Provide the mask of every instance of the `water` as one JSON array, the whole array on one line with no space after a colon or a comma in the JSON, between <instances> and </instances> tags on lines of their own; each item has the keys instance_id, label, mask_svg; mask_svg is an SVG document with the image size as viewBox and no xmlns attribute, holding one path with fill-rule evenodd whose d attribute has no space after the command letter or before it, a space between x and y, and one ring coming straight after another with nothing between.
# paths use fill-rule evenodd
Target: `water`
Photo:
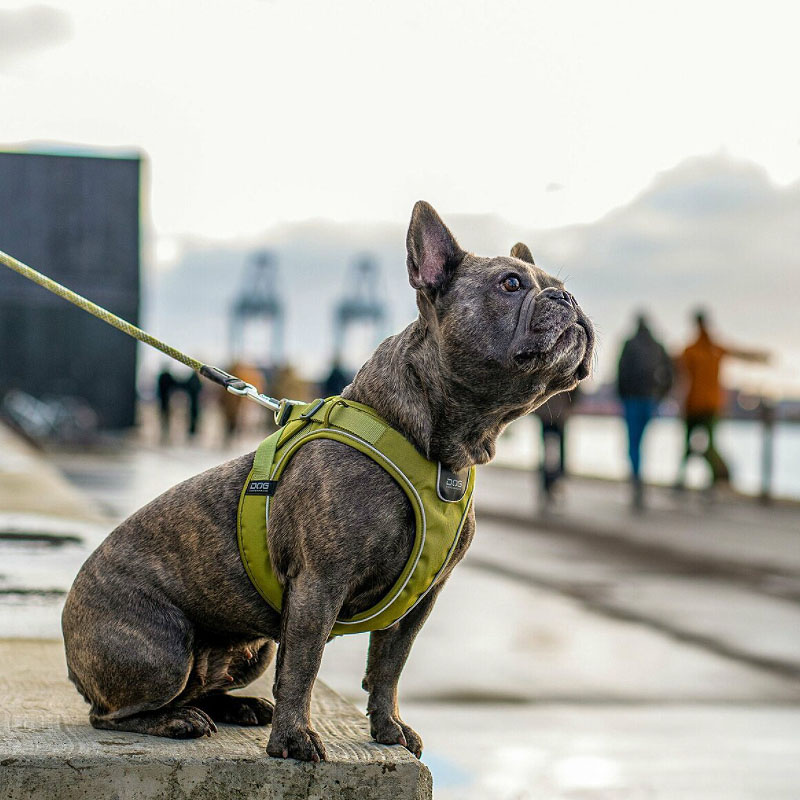
<instances>
[{"instance_id":1,"label":"water","mask_svg":"<svg viewBox=\"0 0 800 800\"><path fill-rule=\"evenodd\" d=\"M625 480L629 473L626 431L622 418L575 415L567 422L567 464L570 472L579 475ZM757 495L761 492L762 450L762 426L759 422L743 420L723 420L717 427L716 446L730 466L733 487L746 494ZM684 444L683 422L674 418L659 418L652 421L646 432L643 445L643 469L645 481L667 485L674 483ZM792 423L776 423L774 431L773 496L800 500L800 425ZM533 416L515 421L499 441L496 463L531 468L539 463L541 448L539 420ZM690 460L687 476L689 485L698 487L708 484L711 472L701 458Z\"/></svg>"}]
</instances>

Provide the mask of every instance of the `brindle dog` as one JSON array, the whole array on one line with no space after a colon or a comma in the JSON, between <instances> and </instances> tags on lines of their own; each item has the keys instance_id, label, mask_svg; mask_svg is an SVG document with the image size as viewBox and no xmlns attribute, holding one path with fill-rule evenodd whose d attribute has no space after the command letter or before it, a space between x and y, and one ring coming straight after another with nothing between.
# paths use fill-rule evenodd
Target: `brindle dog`
<instances>
[{"instance_id":1,"label":"brindle dog","mask_svg":"<svg viewBox=\"0 0 800 800\"><path fill-rule=\"evenodd\" d=\"M88 559L74 582L62 615L69 676L90 705L90 721L95 727L179 738L211 735L217 722L273 726L266 751L273 756L314 761L326 758L324 745L310 723L310 696L324 648L337 616L350 617L376 604L393 585L407 561L415 536L414 517L404 492L380 466L361 453L339 442L318 439L300 449L284 472L270 512L269 551L285 592L281 615L265 604L248 578L238 552L236 522L239 494L254 459L251 452L171 488L118 526ZM562 283L536 267L527 246L517 243L508 257L485 258L463 251L432 207L421 201L414 208L407 236L407 264L410 283L416 292L419 315L404 331L383 341L342 396L370 405L429 458L455 471L491 460L498 435L510 421L528 413L556 392L570 389L589 374L594 342L592 325ZM401 744L419 757L423 746L420 736L400 718L397 701L398 680L414 640L449 575L469 546L476 526L471 510L456 550L442 576L413 611L391 627L371 633L365 679L372 736L382 744ZM265 670L274 653L279 642L273 704L266 699L229 695L228 690L247 685Z\"/></svg>"}]
</instances>

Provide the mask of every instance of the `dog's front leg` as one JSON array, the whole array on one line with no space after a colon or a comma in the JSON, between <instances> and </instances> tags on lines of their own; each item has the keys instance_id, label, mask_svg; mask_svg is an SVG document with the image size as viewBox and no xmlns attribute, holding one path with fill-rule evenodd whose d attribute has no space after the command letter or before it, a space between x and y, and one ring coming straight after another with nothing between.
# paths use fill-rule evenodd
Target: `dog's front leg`
<instances>
[{"instance_id":1,"label":"dog's front leg","mask_svg":"<svg viewBox=\"0 0 800 800\"><path fill-rule=\"evenodd\" d=\"M267 747L268 755L317 762L326 758L325 749L319 735L311 728L310 711L311 692L321 661L323 650L342 604L341 590L327 585L316 575L307 572L287 582L284 588L280 641L278 651L274 689L275 705L271 733Z\"/></svg>"},{"instance_id":2,"label":"dog's front leg","mask_svg":"<svg viewBox=\"0 0 800 800\"><path fill-rule=\"evenodd\" d=\"M390 628L371 632L366 672L362 685L363 689L369 692L367 711L370 718L370 733L376 741L383 744L401 744L417 756L421 756L423 745L421 737L400 718L397 700L397 693L399 678L417 634L430 613L442 585L438 585L405 617Z\"/></svg>"}]
</instances>

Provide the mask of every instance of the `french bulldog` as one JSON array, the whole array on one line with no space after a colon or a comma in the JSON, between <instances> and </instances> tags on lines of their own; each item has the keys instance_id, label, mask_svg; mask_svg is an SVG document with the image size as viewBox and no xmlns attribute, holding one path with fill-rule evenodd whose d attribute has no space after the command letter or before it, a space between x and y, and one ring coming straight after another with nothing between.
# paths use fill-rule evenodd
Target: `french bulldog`
<instances>
[{"instance_id":1,"label":"french bulldog","mask_svg":"<svg viewBox=\"0 0 800 800\"><path fill-rule=\"evenodd\" d=\"M122 522L84 563L68 595L62 618L69 676L90 706L89 719L93 727L179 738L212 735L218 722L272 726L266 751L272 756L310 761L325 760L325 748L310 719L311 690L336 618L348 618L378 603L392 586L405 566L415 538L414 516L406 496L394 479L370 458L340 442L319 439L302 446L286 468L271 504L268 543L273 566L284 588L282 613L275 612L256 592L242 564L237 543L237 504L255 455L251 452L175 486ZM560 281L536 267L528 247L517 243L508 257L481 257L463 250L430 204L416 203L407 234L407 275L416 295L419 316L401 332L383 341L341 396L370 406L428 458L456 472L492 460L497 438L509 422L531 411L555 393L572 388L590 372L594 343L593 325ZM453 555L437 581L411 612L387 629L371 632L364 680L371 734L380 744L400 744L419 757L423 740L400 716L397 699L398 680L416 636L450 574L470 546L476 525L471 508ZM228 694L264 673L278 644L273 700Z\"/></svg>"}]
</instances>

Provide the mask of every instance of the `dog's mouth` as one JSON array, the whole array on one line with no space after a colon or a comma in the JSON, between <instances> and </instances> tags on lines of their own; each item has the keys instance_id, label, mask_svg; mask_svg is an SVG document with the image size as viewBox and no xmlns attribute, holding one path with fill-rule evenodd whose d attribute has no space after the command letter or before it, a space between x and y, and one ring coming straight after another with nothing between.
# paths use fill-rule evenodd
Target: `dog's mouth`
<instances>
[{"instance_id":1,"label":"dog's mouth","mask_svg":"<svg viewBox=\"0 0 800 800\"><path fill-rule=\"evenodd\" d=\"M589 375L591 366L590 333L586 326L579 321L571 325L562 332L551 349L544 352L528 349L524 349L514 354L513 358L516 364L524 369L540 368L546 365L554 367L563 361L567 371L574 370L576 379L582 380Z\"/></svg>"},{"instance_id":2,"label":"dog's mouth","mask_svg":"<svg viewBox=\"0 0 800 800\"><path fill-rule=\"evenodd\" d=\"M572 296L565 292L549 289L537 294L532 290L523 302L511 348L512 360L516 367L528 372L545 370L561 378L573 378L579 382L590 374L594 343L593 326Z\"/></svg>"}]
</instances>

